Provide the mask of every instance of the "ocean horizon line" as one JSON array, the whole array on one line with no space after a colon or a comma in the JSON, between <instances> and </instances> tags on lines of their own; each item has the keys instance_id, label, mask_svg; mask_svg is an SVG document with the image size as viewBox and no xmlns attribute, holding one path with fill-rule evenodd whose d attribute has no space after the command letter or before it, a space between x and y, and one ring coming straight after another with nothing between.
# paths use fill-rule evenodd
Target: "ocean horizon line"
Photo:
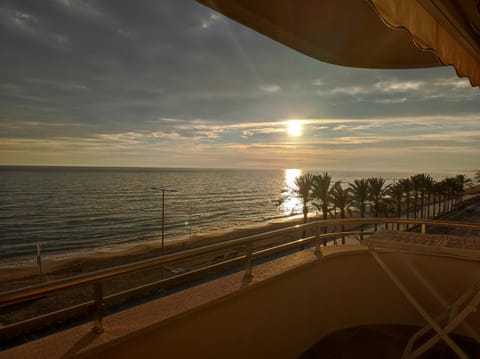
<instances>
[{"instance_id":1,"label":"ocean horizon line","mask_svg":"<svg viewBox=\"0 0 480 359\"><path fill-rule=\"evenodd\" d=\"M421 171L408 169L364 169L328 168L311 168L291 167L273 168L245 167L205 167L183 166L114 166L92 165L45 165L17 164L13 165L9 164L0 164L0 169L15 169L19 168L32 169L91 169L132 170L171 170L184 171L194 170L217 171L241 171L245 170L260 171L282 171L294 169L304 172L348 172L365 174L371 172L376 174L381 173L400 173L404 174L409 173L455 173L459 174L466 173L475 172L477 169L434 169Z\"/></svg>"}]
</instances>

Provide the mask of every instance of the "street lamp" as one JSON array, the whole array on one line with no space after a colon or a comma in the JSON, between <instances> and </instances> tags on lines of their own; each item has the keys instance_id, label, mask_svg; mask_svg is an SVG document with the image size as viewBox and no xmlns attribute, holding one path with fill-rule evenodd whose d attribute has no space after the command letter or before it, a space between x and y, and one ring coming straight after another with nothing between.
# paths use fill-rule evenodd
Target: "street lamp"
<instances>
[{"instance_id":1,"label":"street lamp","mask_svg":"<svg viewBox=\"0 0 480 359\"><path fill-rule=\"evenodd\" d=\"M165 209L164 204L165 192L177 192L176 190L163 188L155 187L151 187L152 190L157 190L162 192L162 232L161 251L162 256L164 253L164 232L165 214Z\"/></svg>"}]
</instances>

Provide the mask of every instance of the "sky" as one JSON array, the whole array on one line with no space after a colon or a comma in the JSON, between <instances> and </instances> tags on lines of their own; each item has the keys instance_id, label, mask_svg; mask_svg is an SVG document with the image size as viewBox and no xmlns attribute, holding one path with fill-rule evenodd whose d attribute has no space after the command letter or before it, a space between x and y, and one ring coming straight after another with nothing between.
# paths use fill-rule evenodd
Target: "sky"
<instances>
[{"instance_id":1,"label":"sky","mask_svg":"<svg viewBox=\"0 0 480 359\"><path fill-rule=\"evenodd\" d=\"M296 168L326 170L470 171L480 168L480 89L470 87L469 80L458 78L452 67L411 70L385 70L355 69L326 64L303 55L247 28L191 0L134 1L116 0L39 0L0 1L0 165L127 166L151 167L268 168Z\"/></svg>"}]
</instances>

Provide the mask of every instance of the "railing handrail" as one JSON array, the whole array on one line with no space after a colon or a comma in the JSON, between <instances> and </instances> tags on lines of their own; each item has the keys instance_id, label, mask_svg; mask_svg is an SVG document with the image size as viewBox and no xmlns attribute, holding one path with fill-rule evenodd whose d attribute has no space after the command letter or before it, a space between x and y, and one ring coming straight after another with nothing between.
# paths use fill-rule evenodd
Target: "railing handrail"
<instances>
[{"instance_id":1,"label":"railing handrail","mask_svg":"<svg viewBox=\"0 0 480 359\"><path fill-rule=\"evenodd\" d=\"M390 224L405 224L420 225L422 224L439 226L444 227L454 227L468 229L480 229L480 224L474 223L469 223L453 221L448 221L438 220L395 218L390 218L386 217L372 218L359 218L337 219L333 219L311 222L314 223L318 223L321 227L326 226L331 226L345 224Z\"/></svg>"},{"instance_id":2,"label":"railing handrail","mask_svg":"<svg viewBox=\"0 0 480 359\"><path fill-rule=\"evenodd\" d=\"M0 306L4 306L14 302L16 303L24 299L31 299L61 290L94 283L98 281L115 277L126 274L130 274L141 271L156 268L160 266L181 260L188 259L201 255L241 246L279 234L289 234L295 232L304 230L316 222L311 223L303 224L248 236L203 246L169 254L158 257L147 259L79 275L67 278L0 293Z\"/></svg>"},{"instance_id":3,"label":"railing handrail","mask_svg":"<svg viewBox=\"0 0 480 359\"><path fill-rule=\"evenodd\" d=\"M258 241L277 235L294 233L317 227L320 228L341 225L382 224L431 225L446 227L454 227L468 229L476 229L480 230L480 224L447 221L416 219L378 218L351 218L347 219L334 219L315 221L307 223L256 234L173 253L158 257L138 261L126 264L49 282L23 288L0 293L0 306L3 306L43 296L61 290L89 284L115 277L123 275L156 268L160 266L181 260L189 259L201 255L251 244Z\"/></svg>"},{"instance_id":4,"label":"railing handrail","mask_svg":"<svg viewBox=\"0 0 480 359\"><path fill-rule=\"evenodd\" d=\"M227 263L244 263L245 267L244 280L249 281L252 277L253 260L261 256L276 253L311 242L315 243L315 252L321 259L321 241L325 244L328 239L345 237L352 235L367 235L375 233L364 229L344 232L342 226L342 232L327 232L321 233L320 229L342 225L349 225L356 229L361 225L384 224L400 224L421 226L421 232L426 234L426 226L430 225L446 227L480 230L480 224L435 220L387 218L350 218L348 219L334 219L317 221L288 227L203 246L144 260L79 275L46 283L0 293L0 307L29 301L65 289L91 284L94 289L94 297L92 301L46 314L0 328L0 333L4 336L25 328L32 329L35 323L45 322L54 318L87 309L92 310L94 319L93 332L98 333L104 332L102 320L105 313L104 309L107 301L123 298L123 295L142 292L146 289L157 288L179 279L191 279L195 273L205 273L213 268L217 269ZM185 273L164 279L162 274L161 280L138 287L130 288L123 292L111 294L105 297L103 293L103 281L107 279L146 270L158 268L163 270L161 266L175 262L230 249L246 245L246 252L233 259L223 260L221 262L204 266ZM254 252L254 243L279 235L296 233L303 232L302 238L290 240L279 245L278 241L267 247L259 247ZM307 229L314 230L312 236L304 237Z\"/></svg>"}]
</instances>

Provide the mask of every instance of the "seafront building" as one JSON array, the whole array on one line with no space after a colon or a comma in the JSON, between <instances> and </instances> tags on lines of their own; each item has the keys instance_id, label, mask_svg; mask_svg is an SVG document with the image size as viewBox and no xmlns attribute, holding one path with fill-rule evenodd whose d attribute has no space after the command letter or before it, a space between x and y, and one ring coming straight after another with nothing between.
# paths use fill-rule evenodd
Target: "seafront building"
<instances>
[{"instance_id":1,"label":"seafront building","mask_svg":"<svg viewBox=\"0 0 480 359\"><path fill-rule=\"evenodd\" d=\"M52 357L121 358L186 357L261 358L322 357L327 351L317 353L315 345L335 333L340 334L319 348L336 350L354 358L395 357L415 358L434 353L440 347L454 357L478 357L480 341L480 314L477 310L480 299L480 224L391 218L316 221L294 227L205 246L0 295L1 305L12 305L45 297L57 291L86 285L92 288L92 301L67 310L72 313L90 311L94 320L0 351L0 358ZM452 63L459 75L468 77L473 86L480 86L480 42L477 31L480 27L480 12L472 13L470 6L475 2L374 0L370 1L292 1L270 2L239 0L201 0L200 2L271 38L319 60L350 66L396 68L426 67ZM134 293L162 291L167 283L180 284L190 278L204 278L213 271L243 267L217 276L212 279L138 305L112 313L105 311L105 307L132 293L125 292L105 296L104 283L108 280L148 270L161 270L157 283L137 287ZM215 258L219 261L164 279L162 270L176 263L189 263L205 256ZM365 238L359 245L321 245L326 241L343 236L359 236L358 226L363 223L382 225L378 233L366 228ZM477 231L477 236L432 234L430 230L440 227ZM349 345L354 341L355 331L369 334L357 340L354 353L349 352ZM62 320L65 310L35 320ZM286 238L280 243L269 243L271 236ZM403 336L408 331L406 344L396 339ZM397 224L412 231L395 231ZM345 233L338 233L341 225L349 226ZM431 50L425 52L412 43L412 37L417 45ZM476 206L468 211L480 211Z\"/></svg>"}]
</instances>

